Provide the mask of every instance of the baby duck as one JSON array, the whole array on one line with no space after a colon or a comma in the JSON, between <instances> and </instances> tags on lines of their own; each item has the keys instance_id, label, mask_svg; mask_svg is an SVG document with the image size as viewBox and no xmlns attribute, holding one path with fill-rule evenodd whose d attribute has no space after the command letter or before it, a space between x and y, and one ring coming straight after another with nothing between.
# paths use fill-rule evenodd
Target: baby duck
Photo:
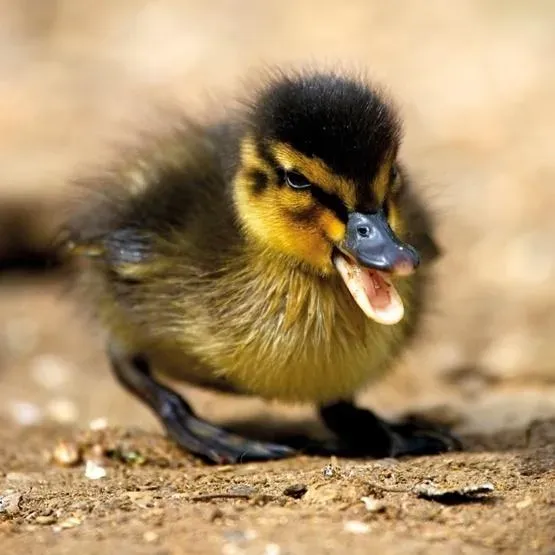
<instances>
[{"instance_id":1,"label":"baby duck","mask_svg":"<svg viewBox=\"0 0 555 555\"><path fill-rule=\"evenodd\" d=\"M427 214L416 199L397 157L402 133L399 119L390 101L363 80L331 72L314 71L273 74L232 119L214 125L182 123L99 175L105 193L97 203L90 203L67 225L66 251L81 261L79 275L109 336L107 350L116 378L155 412L170 437L185 450L216 464L282 458L296 452L289 446L246 439L201 420L184 398L158 380L160 375L211 388L275 400L316 404L324 424L337 436L336 451L374 457L427 454L458 448L458 441L446 432L422 424L386 422L367 410L356 407L352 399L359 390L388 370L416 328L423 307L426 264L438 254Z\"/></svg>"}]
</instances>

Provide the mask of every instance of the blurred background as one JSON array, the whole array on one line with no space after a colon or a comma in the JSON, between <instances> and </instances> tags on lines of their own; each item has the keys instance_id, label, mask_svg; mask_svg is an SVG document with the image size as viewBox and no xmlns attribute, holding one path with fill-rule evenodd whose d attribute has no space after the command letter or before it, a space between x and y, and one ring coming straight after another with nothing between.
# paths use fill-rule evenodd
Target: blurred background
<instances>
[{"instance_id":1,"label":"blurred background","mask_svg":"<svg viewBox=\"0 0 555 555\"><path fill-rule=\"evenodd\" d=\"M469 431L525 426L532 419L555 414L555 106L555 3L548 0L377 1L271 0L0 0L0 385L0 416L23 425L52 421L83 424L100 416L115 424L156 425L149 412L122 392L109 375L99 331L83 317L55 267L46 262L54 227L68 211L68 203L75 195L69 179L83 168L101 161L111 143L128 123L140 119L153 104L177 103L194 115L206 98L231 96L255 67L269 63L323 63L362 68L391 91L403 112L406 136L402 154L438 221L438 238L446 253L438 265L434 307L425 330L392 377L367 393L364 401L391 415L409 409L439 412ZM215 403L213 395L197 393L193 401L205 414L224 419L238 414L235 404ZM274 411L255 401L246 404L244 411Z\"/></svg>"}]
</instances>

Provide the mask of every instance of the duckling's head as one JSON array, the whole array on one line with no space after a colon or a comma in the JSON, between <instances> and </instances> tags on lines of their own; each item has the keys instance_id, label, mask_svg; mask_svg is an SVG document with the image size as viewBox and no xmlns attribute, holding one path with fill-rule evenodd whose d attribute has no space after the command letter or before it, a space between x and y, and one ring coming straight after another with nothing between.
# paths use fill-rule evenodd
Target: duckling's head
<instances>
[{"instance_id":1,"label":"duckling's head","mask_svg":"<svg viewBox=\"0 0 555 555\"><path fill-rule=\"evenodd\" d=\"M403 318L403 304L390 279L391 275L409 275L419 266L419 253L404 240L408 225L396 200L403 182L397 160L401 133L399 120L391 104L379 93L361 80L327 73L282 75L273 79L259 92L251 106L240 148L239 162L234 182L235 201L242 227L247 235L268 249L280 252L310 271L326 276L339 272L354 299L368 316L381 323L394 324Z\"/></svg>"}]
</instances>

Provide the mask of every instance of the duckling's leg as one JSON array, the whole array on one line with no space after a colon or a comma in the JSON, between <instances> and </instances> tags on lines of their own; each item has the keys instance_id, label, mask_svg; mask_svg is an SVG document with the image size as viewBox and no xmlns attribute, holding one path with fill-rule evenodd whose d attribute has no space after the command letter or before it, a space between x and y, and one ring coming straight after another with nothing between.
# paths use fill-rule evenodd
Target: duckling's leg
<instances>
[{"instance_id":1,"label":"duckling's leg","mask_svg":"<svg viewBox=\"0 0 555 555\"><path fill-rule=\"evenodd\" d=\"M320 414L326 426L338 436L339 443L335 450L340 454L355 456L368 456L378 458L410 455L414 456L436 454L447 451L460 450L462 446L459 440L448 432L432 425L409 420L401 423L392 423L381 419L372 412L368 410L356 407L352 402L344 401L319 408Z\"/></svg>"},{"instance_id":2,"label":"duckling's leg","mask_svg":"<svg viewBox=\"0 0 555 555\"><path fill-rule=\"evenodd\" d=\"M159 383L153 378L147 359L141 355L131 355L114 343L110 343L108 351L114 373L122 385L150 407L161 421L168 434L180 447L209 461L220 464L284 458L295 453L291 448L276 444L248 440L212 425L197 417L190 406L180 395Z\"/></svg>"}]
</instances>

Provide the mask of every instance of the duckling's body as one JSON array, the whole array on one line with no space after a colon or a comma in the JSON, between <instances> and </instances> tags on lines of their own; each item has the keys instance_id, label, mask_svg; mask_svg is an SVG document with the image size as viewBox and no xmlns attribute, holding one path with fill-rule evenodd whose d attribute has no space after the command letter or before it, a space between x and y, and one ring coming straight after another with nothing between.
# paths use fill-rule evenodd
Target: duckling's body
<instances>
[{"instance_id":1,"label":"duckling's body","mask_svg":"<svg viewBox=\"0 0 555 555\"><path fill-rule=\"evenodd\" d=\"M424 272L417 272L396 281L394 286L405 308L403 320L388 326L368 317L332 263L337 249L350 244L345 238L348 213L371 213L377 189L389 187L380 166L396 152L396 123L387 106L374 92L351 80L320 75L289 78L285 93L279 79L263 93L248 123L203 128L187 123L157 141L106 176L107 195L99 205L80 216L71 227L71 249L87 261L81 277L98 307L99 316L110 335L110 353L117 377L159 415L171 436L183 447L213 460L237 460L244 454L252 458L269 458L290 454L287 448L240 439L198 420L184 400L157 382L151 371L204 386L290 402L309 402L324 407L340 406L340 413L361 388L387 370L415 327L422 308ZM387 217L399 237L407 238L425 254L433 247L426 216L405 186L396 191ZM281 121L284 104L295 113L299 124ZM333 151L334 136L344 125L346 143ZM322 414L327 424L337 432L334 413L330 418L328 407ZM363 99L369 103L349 121L349 115ZM382 436L387 425L372 415ZM429 450L442 450L436 434ZM374 193L356 190L374 183ZM427 452L420 442L412 451ZM314 143L319 133L325 135L319 145ZM361 98L348 99L348 93L358 94ZM392 427L386 434L389 439L395 435ZM283 179L293 186L284 190ZM392 440L385 449L394 452ZM279 134L290 133L286 141Z\"/></svg>"}]
</instances>

